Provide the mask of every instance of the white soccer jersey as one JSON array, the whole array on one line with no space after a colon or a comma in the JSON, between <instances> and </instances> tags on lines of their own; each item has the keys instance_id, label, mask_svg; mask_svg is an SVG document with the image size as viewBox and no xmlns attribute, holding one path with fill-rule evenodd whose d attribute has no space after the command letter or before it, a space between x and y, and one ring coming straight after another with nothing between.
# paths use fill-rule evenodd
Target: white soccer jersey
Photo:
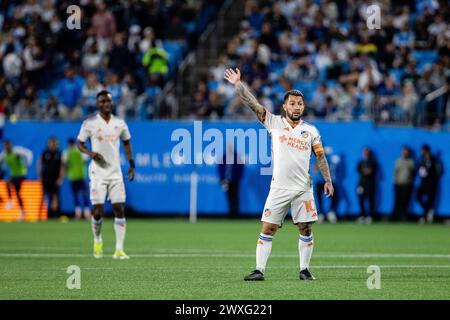
<instances>
[{"instance_id":1,"label":"white soccer jersey","mask_svg":"<svg viewBox=\"0 0 450 320\"><path fill-rule=\"evenodd\" d=\"M102 155L107 163L105 168L100 167L96 162L91 160L89 167L89 179L94 180L122 179L122 175L120 163L120 140L126 141L130 139L131 137L128 127L125 121L112 115L108 123L98 114L84 121L77 139L83 142L90 138L91 142L91 148L93 152L96 152Z\"/></svg>"},{"instance_id":2,"label":"white soccer jersey","mask_svg":"<svg viewBox=\"0 0 450 320\"><path fill-rule=\"evenodd\" d=\"M312 149L317 154L322 154L323 152L320 134L316 127L302 120L295 128L292 128L285 118L278 115L274 115L266 110L265 119L261 119L265 128L269 131L271 139L271 148L273 172L271 188L277 188L290 190L307 191L311 190L312 184L311 178L309 174L309 167Z\"/></svg>"}]
</instances>

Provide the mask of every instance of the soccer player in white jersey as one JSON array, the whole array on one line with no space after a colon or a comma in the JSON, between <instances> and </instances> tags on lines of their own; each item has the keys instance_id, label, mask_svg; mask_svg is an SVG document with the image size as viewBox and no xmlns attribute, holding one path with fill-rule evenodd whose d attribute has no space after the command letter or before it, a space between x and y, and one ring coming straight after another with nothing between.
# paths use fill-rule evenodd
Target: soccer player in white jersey
<instances>
[{"instance_id":1,"label":"soccer player in white jersey","mask_svg":"<svg viewBox=\"0 0 450 320\"><path fill-rule=\"evenodd\" d=\"M236 90L243 102L255 112L258 118L269 132L271 137L273 172L270 191L266 201L262 215L262 229L256 246L256 269L243 279L247 281L254 281L263 280L267 261L271 251L273 238L277 230L281 227L290 208L293 222L299 229L298 249L300 258L300 280L316 280L309 270L309 264L313 249L313 243L312 224L318 220L312 188L312 180L309 174L309 165L311 153L315 154L318 166L325 180L324 191L327 197L333 196L334 190L328 165L318 129L301 119L305 105L304 96L299 90L290 90L285 94L283 108L286 113L285 117L273 115L263 107L249 90L247 85L240 80L241 76L239 69L226 69L224 78L234 85Z\"/></svg>"},{"instance_id":2,"label":"soccer player in white jersey","mask_svg":"<svg viewBox=\"0 0 450 320\"><path fill-rule=\"evenodd\" d=\"M116 247L113 259L129 259L129 256L124 253L124 242L126 230L126 223L124 209L124 205L126 197L122 174L120 164L120 139L124 144L124 149L130 165L127 176L131 182L134 178L134 170L135 166L133 158L131 143L131 136L127 125L124 120L118 118L112 115L112 96L108 91L102 90L97 95L96 104L99 109L99 113L83 122L78 138L78 148L92 159L89 166L90 192L90 197L93 207L92 228L94 236L94 258L101 258L103 255L103 244L101 232L105 199L107 196L111 201L115 218L114 221L114 227L116 238ZM86 142L89 138L92 146L90 151L86 146Z\"/></svg>"}]
</instances>

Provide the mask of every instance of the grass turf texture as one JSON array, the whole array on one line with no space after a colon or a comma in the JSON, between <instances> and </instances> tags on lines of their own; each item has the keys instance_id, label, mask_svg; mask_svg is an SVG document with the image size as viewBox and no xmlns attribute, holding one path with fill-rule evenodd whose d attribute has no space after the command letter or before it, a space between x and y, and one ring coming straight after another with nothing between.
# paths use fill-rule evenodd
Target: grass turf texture
<instances>
[{"instance_id":1,"label":"grass turf texture","mask_svg":"<svg viewBox=\"0 0 450 320\"><path fill-rule=\"evenodd\" d=\"M0 223L0 299L233 299L450 299L450 229L444 225L386 224L360 225L352 223L314 225L315 248L311 263L311 270L318 280L307 283L298 279L297 228L287 223L275 236L264 282L244 282L242 278L254 268L256 243L260 228L259 220L230 221L226 220L200 220L196 225L180 220L128 220L125 248L131 260L112 260L115 241L112 222L110 218L103 223L104 255L103 259L93 259L92 254L92 238L90 224L85 221L71 221L65 224L55 220L42 223ZM81 290L70 290L66 288L67 268L71 265L78 265L81 269ZM366 268L370 265L378 265L381 269L381 290L369 290L366 285L369 275Z\"/></svg>"}]
</instances>

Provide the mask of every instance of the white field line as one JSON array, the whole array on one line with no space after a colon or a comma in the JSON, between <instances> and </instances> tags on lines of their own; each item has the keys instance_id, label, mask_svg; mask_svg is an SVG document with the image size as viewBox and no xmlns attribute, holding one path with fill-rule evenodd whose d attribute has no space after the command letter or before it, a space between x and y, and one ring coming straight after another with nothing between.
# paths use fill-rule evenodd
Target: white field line
<instances>
[{"instance_id":1,"label":"white field line","mask_svg":"<svg viewBox=\"0 0 450 320\"><path fill-rule=\"evenodd\" d=\"M332 258L337 259L356 259L379 258L413 259L427 258L438 259L450 259L450 254L425 254L403 253L351 253L347 254L331 253L319 253L314 254L314 258L324 259L328 259ZM223 252L211 253L207 252L199 253L148 253L144 254L140 253L133 254L130 252L131 256L135 258L254 258L255 254L253 253L239 253ZM14 253L4 253L0 252L0 258L91 258L92 254L80 253L40 253L32 252L28 253L24 252ZM270 256L273 258L294 258L298 257L298 254L277 254L275 253Z\"/></svg>"},{"instance_id":2,"label":"white field line","mask_svg":"<svg viewBox=\"0 0 450 320\"><path fill-rule=\"evenodd\" d=\"M408 265L405 264L401 265L376 265L382 269L450 269L450 265ZM204 269L222 270L239 269L248 269L248 266L238 266L234 265L232 266L209 266L183 267L183 271L194 271ZM361 269L366 270L369 265L312 265L310 270L317 269ZM148 266L136 267L132 267L124 266L122 267L82 267L82 270L132 270L130 269L137 270L143 269L148 270L149 268ZM170 270L175 269L179 270L180 266L153 266L149 269L154 270ZM270 267L271 270L278 269L286 269L297 270L299 266L274 266ZM39 271L46 270L66 270L66 268L40 268Z\"/></svg>"}]
</instances>

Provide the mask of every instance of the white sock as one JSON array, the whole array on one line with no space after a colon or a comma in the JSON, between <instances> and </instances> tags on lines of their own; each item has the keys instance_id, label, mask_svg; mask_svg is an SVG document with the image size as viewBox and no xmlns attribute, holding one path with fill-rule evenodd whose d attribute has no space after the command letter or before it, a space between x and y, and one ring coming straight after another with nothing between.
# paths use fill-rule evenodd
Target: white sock
<instances>
[{"instance_id":1,"label":"white sock","mask_svg":"<svg viewBox=\"0 0 450 320\"><path fill-rule=\"evenodd\" d=\"M259 237L256 249L256 269L264 273L265 271L266 264L270 254L272 246L272 240L273 236L267 235L261 233Z\"/></svg>"},{"instance_id":2,"label":"white sock","mask_svg":"<svg viewBox=\"0 0 450 320\"><path fill-rule=\"evenodd\" d=\"M115 218L114 221L114 228L116 236L116 251L118 251L123 250L123 246L125 237L126 229L126 219L124 218Z\"/></svg>"},{"instance_id":3,"label":"white sock","mask_svg":"<svg viewBox=\"0 0 450 320\"><path fill-rule=\"evenodd\" d=\"M102 242L101 229L103 220L101 217L99 220L95 220L95 219L93 216L91 220L92 229L94 237L94 241L95 243L99 243Z\"/></svg>"},{"instance_id":4,"label":"white sock","mask_svg":"<svg viewBox=\"0 0 450 320\"><path fill-rule=\"evenodd\" d=\"M313 235L311 234L310 236L306 236L300 235L299 237L299 241L298 245L300 261L300 270L306 269L309 268L309 265L313 250Z\"/></svg>"}]
</instances>

